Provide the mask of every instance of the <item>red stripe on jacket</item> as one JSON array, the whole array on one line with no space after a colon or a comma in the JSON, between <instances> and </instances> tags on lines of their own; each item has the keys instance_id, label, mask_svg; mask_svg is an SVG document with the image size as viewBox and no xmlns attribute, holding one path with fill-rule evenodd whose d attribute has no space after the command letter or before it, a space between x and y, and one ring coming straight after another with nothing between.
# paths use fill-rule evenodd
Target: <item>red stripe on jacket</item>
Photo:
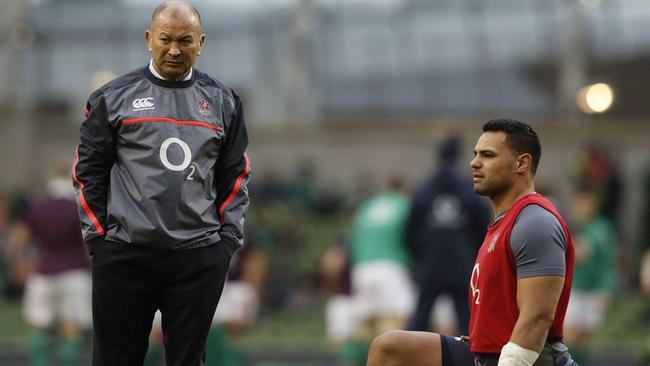
<instances>
[{"instance_id":1,"label":"red stripe on jacket","mask_svg":"<svg viewBox=\"0 0 650 366\"><path fill-rule=\"evenodd\" d=\"M79 161L78 145L75 151L75 160L73 172L73 178L75 182L79 185L79 191L80 201L84 210L93 223L96 229L100 236L103 236L105 232L103 228L94 214L90 208L85 198L83 191L84 185L78 178L76 174L77 165Z\"/></svg>"},{"instance_id":2,"label":"red stripe on jacket","mask_svg":"<svg viewBox=\"0 0 650 366\"><path fill-rule=\"evenodd\" d=\"M236 180L232 191L225 201L222 204L219 209L219 215L220 223L223 224L223 213L228 205L233 201L236 195L239 191L242 183L245 177L250 171L250 165L248 157L246 153L244 153L245 162L246 162L245 170L238 176Z\"/></svg>"},{"instance_id":3,"label":"red stripe on jacket","mask_svg":"<svg viewBox=\"0 0 650 366\"><path fill-rule=\"evenodd\" d=\"M196 121L192 121L178 120L170 118L164 117L142 117L144 118L127 119L123 121L123 125L129 125L138 123L153 122L174 123L172 124L186 125L198 127L207 128L216 131L221 131L223 127L209 124L210 123Z\"/></svg>"}]
</instances>

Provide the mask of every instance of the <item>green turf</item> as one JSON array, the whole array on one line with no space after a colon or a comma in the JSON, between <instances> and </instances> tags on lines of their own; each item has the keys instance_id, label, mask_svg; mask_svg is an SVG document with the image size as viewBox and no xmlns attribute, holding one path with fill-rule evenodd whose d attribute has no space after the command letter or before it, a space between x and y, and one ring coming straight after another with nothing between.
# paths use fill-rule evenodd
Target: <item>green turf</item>
<instances>
[{"instance_id":1,"label":"green turf","mask_svg":"<svg viewBox=\"0 0 650 366\"><path fill-rule=\"evenodd\" d=\"M266 349L272 352L293 352L297 350L311 350L321 352L334 352L336 348L327 341L325 334L324 313L323 306L320 302L298 312L291 311L280 311L262 316L256 325L250 330L245 339L244 348L257 350Z\"/></svg>"},{"instance_id":2,"label":"green turf","mask_svg":"<svg viewBox=\"0 0 650 366\"><path fill-rule=\"evenodd\" d=\"M308 303L295 309L263 313L258 322L243 339L243 349L258 355L268 354L273 355L300 354L335 354L337 350L335 346L328 342L325 335L324 314L324 300L317 296ZM594 336L590 348L591 352L597 354L624 354L642 357L650 354L650 325L645 315L647 300L634 293L615 297L604 325ZM28 328L22 318L20 300L8 300L0 296L0 352L24 353ZM259 366L281 366L276 362L265 362L255 364Z\"/></svg>"},{"instance_id":3,"label":"green turf","mask_svg":"<svg viewBox=\"0 0 650 366\"><path fill-rule=\"evenodd\" d=\"M627 294L629 295L617 296L612 303L608 311L605 323L601 329L595 333L590 346L590 350L595 353L619 353L640 356L648 351L646 348L650 339L650 329L647 318L645 320L645 312L649 305L647 300L636 294Z\"/></svg>"},{"instance_id":4,"label":"green turf","mask_svg":"<svg viewBox=\"0 0 650 366\"><path fill-rule=\"evenodd\" d=\"M23 319L21 311L21 304L20 300L8 300L2 296L0 296L0 354L2 350L23 351L25 347L28 329Z\"/></svg>"}]
</instances>

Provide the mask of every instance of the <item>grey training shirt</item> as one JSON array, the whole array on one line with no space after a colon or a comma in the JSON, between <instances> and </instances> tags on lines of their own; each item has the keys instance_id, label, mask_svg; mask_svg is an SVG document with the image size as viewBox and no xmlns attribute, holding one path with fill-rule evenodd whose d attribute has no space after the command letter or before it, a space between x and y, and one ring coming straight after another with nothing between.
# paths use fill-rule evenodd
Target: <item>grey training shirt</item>
<instances>
[{"instance_id":1,"label":"grey training shirt","mask_svg":"<svg viewBox=\"0 0 650 366\"><path fill-rule=\"evenodd\" d=\"M566 263L565 254L567 241L562 226L559 221L551 212L536 204L531 204L521 210L514 224L510 237L510 243L518 278L549 275L566 276Z\"/></svg>"},{"instance_id":2,"label":"grey training shirt","mask_svg":"<svg viewBox=\"0 0 650 366\"><path fill-rule=\"evenodd\" d=\"M530 204L522 209L515 221L510 237L510 244L517 272L517 278L523 278L537 276L552 275L565 276L566 270L565 252L566 248L566 239L562 226L557 218L550 212L537 204ZM500 221L505 215L507 211L497 216L494 221Z\"/></svg>"}]
</instances>

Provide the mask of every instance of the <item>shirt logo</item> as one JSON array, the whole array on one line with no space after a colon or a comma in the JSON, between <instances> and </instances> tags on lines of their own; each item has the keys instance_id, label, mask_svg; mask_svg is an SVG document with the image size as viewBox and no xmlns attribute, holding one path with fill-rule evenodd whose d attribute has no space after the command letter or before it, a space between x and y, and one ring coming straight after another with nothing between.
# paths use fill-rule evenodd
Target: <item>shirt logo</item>
<instances>
[{"instance_id":1,"label":"shirt logo","mask_svg":"<svg viewBox=\"0 0 650 366\"><path fill-rule=\"evenodd\" d=\"M154 104L153 99L152 97L148 97L146 98L142 98L136 99L132 102L133 110L134 111L153 110L154 108Z\"/></svg>"},{"instance_id":2,"label":"shirt logo","mask_svg":"<svg viewBox=\"0 0 650 366\"><path fill-rule=\"evenodd\" d=\"M499 237L499 233L495 234L490 243L488 249L488 253L490 253L494 251L496 243Z\"/></svg>"},{"instance_id":3,"label":"shirt logo","mask_svg":"<svg viewBox=\"0 0 650 366\"><path fill-rule=\"evenodd\" d=\"M204 100L200 100L198 104L199 108L199 112L204 116L206 116L210 114L210 107L209 103Z\"/></svg>"}]
</instances>

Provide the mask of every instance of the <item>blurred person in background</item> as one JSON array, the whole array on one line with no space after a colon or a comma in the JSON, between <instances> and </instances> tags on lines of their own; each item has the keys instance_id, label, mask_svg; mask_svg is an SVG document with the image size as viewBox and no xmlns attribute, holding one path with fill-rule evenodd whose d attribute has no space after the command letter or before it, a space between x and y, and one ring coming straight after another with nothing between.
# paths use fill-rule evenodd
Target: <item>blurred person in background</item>
<instances>
[{"instance_id":1,"label":"blurred person in background","mask_svg":"<svg viewBox=\"0 0 650 366\"><path fill-rule=\"evenodd\" d=\"M618 227L620 210L624 185L619 170L618 164L607 153L605 149L593 143L588 145L580 152L575 160L575 165L572 173L575 186L578 187L590 186L600 203L598 206L598 213L606 218L613 224L615 229Z\"/></svg>"},{"instance_id":2,"label":"blurred person in background","mask_svg":"<svg viewBox=\"0 0 650 366\"><path fill-rule=\"evenodd\" d=\"M457 173L456 167L461 147L461 140L456 136L451 136L437 148L439 169L422 183L415 191L406 227L406 243L411 251L412 257L416 259L418 294L417 304L408 326L408 330L431 331L431 315L434 305L441 294L448 294L453 301L457 329L451 328L448 323L455 324L448 320L436 325L438 330L443 330L449 334L467 334L469 322L469 305L467 299L467 289L474 260L490 219L489 206L485 200L473 192L470 178Z\"/></svg>"},{"instance_id":3,"label":"blurred person in background","mask_svg":"<svg viewBox=\"0 0 650 366\"><path fill-rule=\"evenodd\" d=\"M17 248L15 244L11 239L13 223L17 220L22 217L27 206L29 194L22 187L4 196L4 200L0 209L1 213L0 216L4 216L4 227L0 232L0 242L3 251L0 255L4 266L3 279L3 293L7 299L20 299L22 298L27 278L32 272L32 263L25 258L29 258L29 254L22 251L25 250L29 252L32 248L31 246L25 246L21 248Z\"/></svg>"},{"instance_id":4,"label":"blurred person in background","mask_svg":"<svg viewBox=\"0 0 650 366\"><path fill-rule=\"evenodd\" d=\"M152 56L148 64L111 81L92 93L85 107L86 120L81 125L73 178L75 183L83 236L92 255L93 305L93 366L142 365L146 353L154 315L157 310L161 311L166 364L170 366L197 366L205 363L205 343L224 284L232 255L242 245L244 217L249 203L247 186L250 176L250 167L246 152L248 140L240 98L232 89L193 67L205 40L198 11L186 1L167 1L155 9L151 21L151 29L144 32L146 46Z\"/></svg>"},{"instance_id":5,"label":"blurred person in background","mask_svg":"<svg viewBox=\"0 0 650 366\"><path fill-rule=\"evenodd\" d=\"M400 175L392 175L389 179L387 189L372 196L359 206L352 223L350 245L351 282L355 309L360 325L360 333L357 338L362 346L366 347L370 340L377 335L388 330L405 328L407 320L413 309L415 296L409 268L410 264L409 254L404 239L405 226L410 206L408 197L404 191L404 182Z\"/></svg>"},{"instance_id":6,"label":"blurred person in background","mask_svg":"<svg viewBox=\"0 0 650 366\"><path fill-rule=\"evenodd\" d=\"M590 337L602 325L610 299L616 286L615 254L617 245L615 232L611 223L604 215L600 214L598 195L593 190L586 188L575 193L572 204L572 219L575 226L575 263L572 293L570 298L565 321L565 339L572 349L572 353L579 364L583 366L588 365L587 353Z\"/></svg>"},{"instance_id":7,"label":"blurred person in background","mask_svg":"<svg viewBox=\"0 0 650 366\"><path fill-rule=\"evenodd\" d=\"M598 214L606 218L610 222L620 244L617 252L615 261L619 270L617 280L622 288L626 288L634 283L637 276L635 254L631 250L631 246L625 245L626 239L621 229L621 210L625 185L624 179L620 172L619 162L615 159L605 146L595 142L591 142L582 149L574 160L574 166L571 172L574 188L590 187L591 192L596 195L598 202Z\"/></svg>"},{"instance_id":8,"label":"blurred person in background","mask_svg":"<svg viewBox=\"0 0 650 366\"><path fill-rule=\"evenodd\" d=\"M563 342L563 323L571 290L574 255L573 241L566 223L551 202L536 192L534 179L541 156L541 144L535 131L527 124L512 119L495 119L483 124L483 131L474 148L475 155L470 164L473 171L473 188L476 193L490 198L495 217L491 222L473 268L469 286L470 315L469 336L452 337L429 332L391 331L376 338L371 345L367 366L476 366L529 366L533 365L576 366Z\"/></svg>"},{"instance_id":9,"label":"blurred person in background","mask_svg":"<svg viewBox=\"0 0 650 366\"><path fill-rule=\"evenodd\" d=\"M14 259L22 262L21 267L34 269L26 283L23 304L23 312L26 320L31 329L28 340L28 347L32 366L54 365L69 366L76 364L85 332L89 330L92 322L91 307L91 283L89 259L79 229L79 219L74 198L74 190L70 182L70 166L66 164L57 168L53 177L47 182L45 195L29 202L21 216L12 229L12 238L15 252ZM32 241L35 245L35 255L31 259L26 248ZM53 347L57 354L53 357L48 351Z\"/></svg>"}]
</instances>

